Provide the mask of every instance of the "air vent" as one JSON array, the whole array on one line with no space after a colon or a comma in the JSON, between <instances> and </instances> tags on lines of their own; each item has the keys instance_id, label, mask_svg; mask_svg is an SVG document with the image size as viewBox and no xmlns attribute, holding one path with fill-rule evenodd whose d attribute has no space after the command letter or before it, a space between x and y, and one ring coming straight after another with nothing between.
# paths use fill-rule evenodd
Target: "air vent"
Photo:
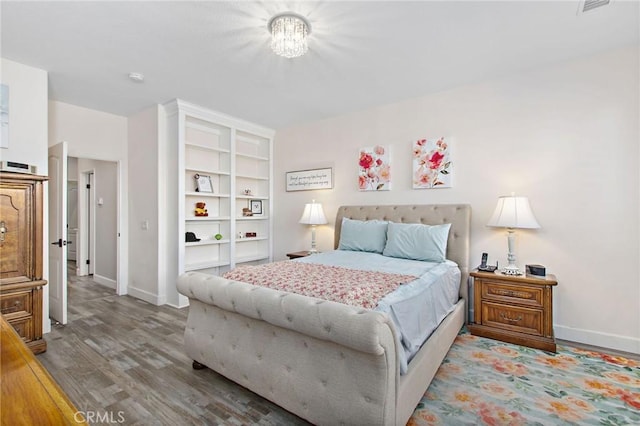
<instances>
[{"instance_id":1,"label":"air vent","mask_svg":"<svg viewBox=\"0 0 640 426\"><path fill-rule=\"evenodd\" d=\"M613 0L582 0L579 5L578 14L589 12L602 7L607 6L611 4Z\"/></svg>"}]
</instances>

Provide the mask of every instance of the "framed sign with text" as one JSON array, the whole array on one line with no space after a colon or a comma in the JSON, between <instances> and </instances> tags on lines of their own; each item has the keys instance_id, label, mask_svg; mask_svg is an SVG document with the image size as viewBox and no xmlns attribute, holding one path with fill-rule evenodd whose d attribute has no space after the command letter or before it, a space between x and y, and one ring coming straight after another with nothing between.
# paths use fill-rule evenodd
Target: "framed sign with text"
<instances>
[{"instance_id":1,"label":"framed sign with text","mask_svg":"<svg viewBox=\"0 0 640 426\"><path fill-rule=\"evenodd\" d=\"M332 168L323 168L321 169L317 169L297 171L286 172L286 192L295 191L308 190L329 189L333 189Z\"/></svg>"}]
</instances>

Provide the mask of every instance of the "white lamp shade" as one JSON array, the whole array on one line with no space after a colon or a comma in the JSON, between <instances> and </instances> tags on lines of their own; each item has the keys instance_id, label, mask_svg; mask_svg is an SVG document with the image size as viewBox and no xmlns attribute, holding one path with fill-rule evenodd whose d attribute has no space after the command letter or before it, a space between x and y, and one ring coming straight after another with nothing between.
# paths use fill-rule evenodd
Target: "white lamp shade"
<instances>
[{"instance_id":1,"label":"white lamp shade","mask_svg":"<svg viewBox=\"0 0 640 426\"><path fill-rule=\"evenodd\" d=\"M328 223L323 211L322 205L314 201L311 203L307 203L301 218L300 219L299 223L303 224L316 225L320 225Z\"/></svg>"},{"instance_id":2,"label":"white lamp shade","mask_svg":"<svg viewBox=\"0 0 640 426\"><path fill-rule=\"evenodd\" d=\"M533 214L527 197L513 196L503 196L498 198L498 203L492 216L487 225L493 227L516 228L538 229L540 226Z\"/></svg>"}]
</instances>

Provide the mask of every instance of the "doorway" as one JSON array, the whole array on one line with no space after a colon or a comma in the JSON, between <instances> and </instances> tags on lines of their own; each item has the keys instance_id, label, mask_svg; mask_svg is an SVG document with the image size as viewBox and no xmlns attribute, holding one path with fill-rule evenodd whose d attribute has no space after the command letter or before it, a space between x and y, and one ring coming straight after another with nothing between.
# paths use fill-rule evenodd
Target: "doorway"
<instances>
[{"instance_id":1,"label":"doorway","mask_svg":"<svg viewBox=\"0 0 640 426\"><path fill-rule=\"evenodd\" d=\"M64 188L58 192L65 192L65 198L68 198L68 212L65 216L62 228L66 231L67 248L66 252L75 254L75 261L73 265L73 256L69 256L65 270L70 271L72 267L74 272L71 276L83 276L92 275L93 281L114 290L116 294L126 294L126 288L121 289L119 280L121 255L119 236L121 194L119 182L122 171L120 162L70 157L66 156L68 172L64 180ZM66 323L66 315L59 314L67 311L66 300L55 300L50 298L50 317L59 322ZM65 277L63 286L67 288L69 280ZM55 216L50 214L50 229ZM75 194L75 209L69 203L72 203ZM50 191L49 196L59 197ZM56 293L52 287L50 293Z\"/></svg>"}]
</instances>

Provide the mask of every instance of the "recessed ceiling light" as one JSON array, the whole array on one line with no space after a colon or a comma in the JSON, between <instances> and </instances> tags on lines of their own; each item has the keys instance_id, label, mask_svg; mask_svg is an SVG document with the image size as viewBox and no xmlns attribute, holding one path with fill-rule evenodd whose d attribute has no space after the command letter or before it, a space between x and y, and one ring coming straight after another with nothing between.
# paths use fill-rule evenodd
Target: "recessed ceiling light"
<instances>
[{"instance_id":1,"label":"recessed ceiling light","mask_svg":"<svg viewBox=\"0 0 640 426\"><path fill-rule=\"evenodd\" d=\"M139 82L143 82L144 80L144 76L142 73L132 72L128 74L128 76L132 81Z\"/></svg>"}]
</instances>

